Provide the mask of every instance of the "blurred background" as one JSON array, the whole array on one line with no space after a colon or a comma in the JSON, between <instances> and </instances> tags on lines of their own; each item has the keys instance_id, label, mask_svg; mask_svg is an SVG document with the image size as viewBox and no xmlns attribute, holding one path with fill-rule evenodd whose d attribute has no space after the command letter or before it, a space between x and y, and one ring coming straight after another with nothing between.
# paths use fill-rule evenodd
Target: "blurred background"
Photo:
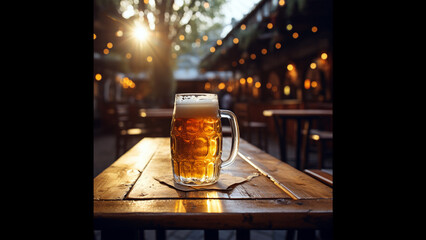
<instances>
[{"instance_id":1,"label":"blurred background","mask_svg":"<svg viewBox=\"0 0 426 240\"><path fill-rule=\"evenodd\" d=\"M212 1L192 0L94 0L93 34L94 134L94 177L141 139L148 136L169 136L171 115L170 109L173 108L174 94L185 92L207 92L219 94L220 107L234 111L240 121L241 137L274 156L280 159L277 132L272 119L262 115L264 109L332 109L333 99L333 2L329 0L219 0ZM294 123L288 120L287 127L288 163L294 165L295 144ZM324 144L323 163L325 168L332 168L332 140ZM332 131L331 118L314 122L314 128ZM313 147L307 167L314 166L318 157L314 140L310 140Z\"/></svg>"}]
</instances>

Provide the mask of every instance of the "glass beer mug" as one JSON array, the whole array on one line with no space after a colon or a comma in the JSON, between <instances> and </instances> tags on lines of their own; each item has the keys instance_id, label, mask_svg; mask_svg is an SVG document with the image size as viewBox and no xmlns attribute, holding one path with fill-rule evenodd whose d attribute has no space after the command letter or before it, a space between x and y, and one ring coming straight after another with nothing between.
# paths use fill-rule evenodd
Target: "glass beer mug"
<instances>
[{"instance_id":1,"label":"glass beer mug","mask_svg":"<svg viewBox=\"0 0 426 240\"><path fill-rule=\"evenodd\" d=\"M176 183L189 186L201 186L214 184L218 181L221 168L228 166L233 163L238 152L239 140L239 129L236 117L234 113L228 110L223 110L219 109L217 94L211 94L187 93L185 94L176 94L175 98L173 114L171 125L171 156L174 179ZM230 122L232 133L232 144L229 157L224 162L221 158L222 152L222 134L221 117L228 118Z\"/></svg>"}]
</instances>

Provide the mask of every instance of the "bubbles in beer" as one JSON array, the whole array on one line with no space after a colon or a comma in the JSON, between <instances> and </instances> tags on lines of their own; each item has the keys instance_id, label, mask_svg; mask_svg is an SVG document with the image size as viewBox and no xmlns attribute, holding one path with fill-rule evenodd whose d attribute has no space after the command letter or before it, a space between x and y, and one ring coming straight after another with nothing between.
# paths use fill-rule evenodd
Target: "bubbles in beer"
<instances>
[{"instance_id":1,"label":"bubbles in beer","mask_svg":"<svg viewBox=\"0 0 426 240\"><path fill-rule=\"evenodd\" d=\"M173 118L172 122L171 139L172 158L174 175L184 182L197 184L199 182L206 183L215 181L217 179L219 172L219 167L221 163L221 154L222 138L220 118L218 116L215 118L210 117L202 118Z\"/></svg>"}]
</instances>

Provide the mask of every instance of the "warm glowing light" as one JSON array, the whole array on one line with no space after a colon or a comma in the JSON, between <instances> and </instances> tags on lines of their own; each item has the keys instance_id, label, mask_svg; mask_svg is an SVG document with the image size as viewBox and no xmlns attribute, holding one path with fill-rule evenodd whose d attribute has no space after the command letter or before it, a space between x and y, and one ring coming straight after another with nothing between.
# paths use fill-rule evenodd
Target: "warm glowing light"
<instances>
[{"instance_id":1,"label":"warm glowing light","mask_svg":"<svg viewBox=\"0 0 426 240\"><path fill-rule=\"evenodd\" d=\"M181 40L181 41L185 39L185 36L181 34L180 36L179 34L179 40Z\"/></svg>"},{"instance_id":2,"label":"warm glowing light","mask_svg":"<svg viewBox=\"0 0 426 240\"><path fill-rule=\"evenodd\" d=\"M145 111L142 111L140 115L142 116L140 117L146 117L147 115Z\"/></svg>"},{"instance_id":3,"label":"warm glowing light","mask_svg":"<svg viewBox=\"0 0 426 240\"><path fill-rule=\"evenodd\" d=\"M123 35L123 31L122 30L118 30L116 33L117 38L118 37L122 37Z\"/></svg>"},{"instance_id":4,"label":"warm glowing light","mask_svg":"<svg viewBox=\"0 0 426 240\"><path fill-rule=\"evenodd\" d=\"M253 82L253 78L252 77L248 77L247 79L247 83L250 84Z\"/></svg>"},{"instance_id":5,"label":"warm glowing light","mask_svg":"<svg viewBox=\"0 0 426 240\"><path fill-rule=\"evenodd\" d=\"M111 49L113 47L113 43L112 42L108 42L107 44L107 48Z\"/></svg>"},{"instance_id":6,"label":"warm glowing light","mask_svg":"<svg viewBox=\"0 0 426 240\"><path fill-rule=\"evenodd\" d=\"M98 73L98 74L95 75L95 79L98 81L100 81L102 79L102 75Z\"/></svg>"},{"instance_id":7,"label":"warm glowing light","mask_svg":"<svg viewBox=\"0 0 426 240\"><path fill-rule=\"evenodd\" d=\"M255 85L256 88L260 88L261 87L261 83L260 82L256 82Z\"/></svg>"},{"instance_id":8,"label":"warm glowing light","mask_svg":"<svg viewBox=\"0 0 426 240\"><path fill-rule=\"evenodd\" d=\"M291 71L295 68L294 67L292 64L288 64L287 66L287 70L290 71Z\"/></svg>"},{"instance_id":9,"label":"warm glowing light","mask_svg":"<svg viewBox=\"0 0 426 240\"><path fill-rule=\"evenodd\" d=\"M241 83L239 84L245 84L246 83L246 79L244 78L240 78L239 82Z\"/></svg>"},{"instance_id":10,"label":"warm glowing light","mask_svg":"<svg viewBox=\"0 0 426 240\"><path fill-rule=\"evenodd\" d=\"M218 46L222 45L222 40L218 39L220 40L217 40L216 42Z\"/></svg>"},{"instance_id":11,"label":"warm glowing light","mask_svg":"<svg viewBox=\"0 0 426 240\"><path fill-rule=\"evenodd\" d=\"M210 52L214 53L216 51L215 47L211 47L210 50Z\"/></svg>"},{"instance_id":12,"label":"warm glowing light","mask_svg":"<svg viewBox=\"0 0 426 240\"><path fill-rule=\"evenodd\" d=\"M143 40L147 39L148 31L144 26L137 24L139 25L136 25L132 32L133 36L134 37L139 41L145 41Z\"/></svg>"},{"instance_id":13,"label":"warm glowing light","mask_svg":"<svg viewBox=\"0 0 426 240\"><path fill-rule=\"evenodd\" d=\"M256 58L256 54L252 53L251 55L250 53L250 58L253 60L257 59Z\"/></svg>"},{"instance_id":14,"label":"warm glowing light","mask_svg":"<svg viewBox=\"0 0 426 240\"><path fill-rule=\"evenodd\" d=\"M322 53L321 55L321 59L326 60L328 57L329 56L325 53Z\"/></svg>"},{"instance_id":15,"label":"warm glowing light","mask_svg":"<svg viewBox=\"0 0 426 240\"><path fill-rule=\"evenodd\" d=\"M280 6L284 6L285 2L284 0L279 0L279 4Z\"/></svg>"},{"instance_id":16,"label":"warm glowing light","mask_svg":"<svg viewBox=\"0 0 426 240\"><path fill-rule=\"evenodd\" d=\"M266 87L267 89L271 89L272 87L272 83L268 82L266 85Z\"/></svg>"},{"instance_id":17,"label":"warm glowing light","mask_svg":"<svg viewBox=\"0 0 426 240\"><path fill-rule=\"evenodd\" d=\"M238 38L234 38L233 41L234 44L238 44L239 43L239 39Z\"/></svg>"},{"instance_id":18,"label":"warm glowing light","mask_svg":"<svg viewBox=\"0 0 426 240\"><path fill-rule=\"evenodd\" d=\"M261 51L262 54L265 55L267 54L267 49L263 48Z\"/></svg>"},{"instance_id":19,"label":"warm glowing light","mask_svg":"<svg viewBox=\"0 0 426 240\"><path fill-rule=\"evenodd\" d=\"M310 68L312 69L316 69L317 66L316 63L315 64L314 62L310 64Z\"/></svg>"},{"instance_id":20,"label":"warm glowing light","mask_svg":"<svg viewBox=\"0 0 426 240\"><path fill-rule=\"evenodd\" d=\"M312 135L311 137L312 139L317 141L318 140L320 139L320 136L315 134L316 135Z\"/></svg>"},{"instance_id":21,"label":"warm glowing light","mask_svg":"<svg viewBox=\"0 0 426 240\"><path fill-rule=\"evenodd\" d=\"M201 38L205 41L209 40L208 39L208 36L206 35L205 35Z\"/></svg>"},{"instance_id":22,"label":"warm glowing light","mask_svg":"<svg viewBox=\"0 0 426 240\"><path fill-rule=\"evenodd\" d=\"M316 81L312 81L311 83L311 87L314 88L315 88L319 85L318 84Z\"/></svg>"},{"instance_id":23,"label":"warm glowing light","mask_svg":"<svg viewBox=\"0 0 426 240\"><path fill-rule=\"evenodd\" d=\"M105 55L109 54L109 48L108 50L107 48L103 50L103 52Z\"/></svg>"},{"instance_id":24,"label":"warm glowing light","mask_svg":"<svg viewBox=\"0 0 426 240\"><path fill-rule=\"evenodd\" d=\"M234 67L238 66L237 65L237 62L235 61L233 61L231 65Z\"/></svg>"},{"instance_id":25,"label":"warm glowing light","mask_svg":"<svg viewBox=\"0 0 426 240\"><path fill-rule=\"evenodd\" d=\"M152 62L153 58L150 56L147 57L147 62Z\"/></svg>"},{"instance_id":26,"label":"warm glowing light","mask_svg":"<svg viewBox=\"0 0 426 240\"><path fill-rule=\"evenodd\" d=\"M284 87L283 91L284 95L288 96L289 94L290 96L290 85L289 87L288 85Z\"/></svg>"},{"instance_id":27,"label":"warm glowing light","mask_svg":"<svg viewBox=\"0 0 426 240\"><path fill-rule=\"evenodd\" d=\"M221 90L225 89L226 86L225 83L221 82L220 84L219 82L218 88Z\"/></svg>"},{"instance_id":28,"label":"warm glowing light","mask_svg":"<svg viewBox=\"0 0 426 240\"><path fill-rule=\"evenodd\" d=\"M204 2L203 4L204 8L208 9L210 6L208 2Z\"/></svg>"},{"instance_id":29,"label":"warm glowing light","mask_svg":"<svg viewBox=\"0 0 426 240\"><path fill-rule=\"evenodd\" d=\"M96 34L93 34L93 39L96 39L97 38Z\"/></svg>"},{"instance_id":30,"label":"warm glowing light","mask_svg":"<svg viewBox=\"0 0 426 240\"><path fill-rule=\"evenodd\" d=\"M299 35L297 32L294 32L292 35L293 38L296 39L300 36Z\"/></svg>"},{"instance_id":31,"label":"warm glowing light","mask_svg":"<svg viewBox=\"0 0 426 240\"><path fill-rule=\"evenodd\" d=\"M131 53L126 53L125 57L128 59L130 59L132 57Z\"/></svg>"},{"instance_id":32,"label":"warm glowing light","mask_svg":"<svg viewBox=\"0 0 426 240\"><path fill-rule=\"evenodd\" d=\"M242 57L240 60L239 58L239 62L241 65L245 63L245 61Z\"/></svg>"},{"instance_id":33,"label":"warm glowing light","mask_svg":"<svg viewBox=\"0 0 426 240\"><path fill-rule=\"evenodd\" d=\"M226 88L227 92L232 92L233 88L232 86L229 86Z\"/></svg>"},{"instance_id":34,"label":"warm glowing light","mask_svg":"<svg viewBox=\"0 0 426 240\"><path fill-rule=\"evenodd\" d=\"M240 26L241 30L245 30L246 29L246 25L244 24L243 24Z\"/></svg>"},{"instance_id":35,"label":"warm glowing light","mask_svg":"<svg viewBox=\"0 0 426 240\"><path fill-rule=\"evenodd\" d=\"M273 24L272 23L268 23L267 26L268 29L272 29L273 28Z\"/></svg>"},{"instance_id":36,"label":"warm glowing light","mask_svg":"<svg viewBox=\"0 0 426 240\"><path fill-rule=\"evenodd\" d=\"M286 29L289 31L291 31L293 28L292 24L287 24Z\"/></svg>"},{"instance_id":37,"label":"warm glowing light","mask_svg":"<svg viewBox=\"0 0 426 240\"><path fill-rule=\"evenodd\" d=\"M305 79L304 84L305 89L309 89L311 84L311 83L310 79Z\"/></svg>"},{"instance_id":38,"label":"warm glowing light","mask_svg":"<svg viewBox=\"0 0 426 240\"><path fill-rule=\"evenodd\" d=\"M313 26L311 29L312 32L315 33L319 30L318 29L316 26Z\"/></svg>"},{"instance_id":39,"label":"warm glowing light","mask_svg":"<svg viewBox=\"0 0 426 240\"><path fill-rule=\"evenodd\" d=\"M207 91L211 89L211 83L207 82L206 82L204 86L204 89Z\"/></svg>"},{"instance_id":40,"label":"warm glowing light","mask_svg":"<svg viewBox=\"0 0 426 240\"><path fill-rule=\"evenodd\" d=\"M275 48L278 49L282 48L281 47L281 44L279 42L275 44Z\"/></svg>"}]
</instances>

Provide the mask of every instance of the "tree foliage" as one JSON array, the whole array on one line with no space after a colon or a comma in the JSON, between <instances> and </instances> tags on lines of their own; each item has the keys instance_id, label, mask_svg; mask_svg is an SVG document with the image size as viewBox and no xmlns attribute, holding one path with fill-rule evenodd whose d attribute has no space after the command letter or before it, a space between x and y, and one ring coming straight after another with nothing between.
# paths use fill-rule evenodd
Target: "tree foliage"
<instances>
[{"instance_id":1,"label":"tree foliage","mask_svg":"<svg viewBox=\"0 0 426 240\"><path fill-rule=\"evenodd\" d=\"M200 53L208 48L200 48L200 45L205 45L212 42L220 38L220 34L223 28L222 22L223 16L220 12L220 8L226 0L205 1L195 0L95 0L95 10L100 9L103 11L107 11L110 16L117 19L122 23L124 27L130 31L136 25L140 25L149 30L150 36L148 40L142 48L137 49L138 53L132 53L133 57L129 62L130 68L135 72L149 70L151 74L154 99L161 102L164 97L166 102L170 102L175 90L175 83L173 77L172 69L173 63L179 54L191 52ZM152 56L153 60L148 64L144 60L148 56ZM205 35L210 40L207 42ZM129 41L127 45L132 45Z\"/></svg>"}]
</instances>

